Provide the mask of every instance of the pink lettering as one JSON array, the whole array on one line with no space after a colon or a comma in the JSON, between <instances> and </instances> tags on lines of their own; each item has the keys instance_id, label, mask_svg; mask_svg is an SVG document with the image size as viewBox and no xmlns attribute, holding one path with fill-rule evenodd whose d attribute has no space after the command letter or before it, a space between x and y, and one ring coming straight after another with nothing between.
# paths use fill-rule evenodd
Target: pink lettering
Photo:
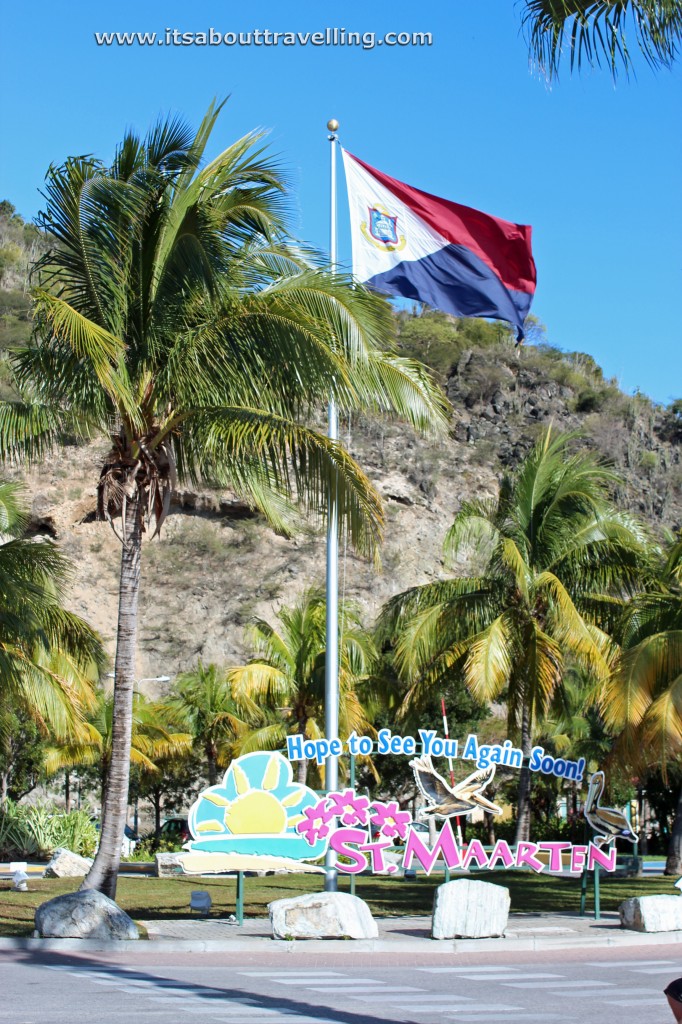
<instances>
[{"instance_id":1,"label":"pink lettering","mask_svg":"<svg viewBox=\"0 0 682 1024\"><path fill-rule=\"evenodd\" d=\"M361 829L348 827L338 829L332 833L330 841L331 848L339 855L348 859L351 863L336 862L339 871L347 873L360 873L368 867L367 857L353 847L362 845L367 840L367 832Z\"/></svg>"},{"instance_id":2,"label":"pink lettering","mask_svg":"<svg viewBox=\"0 0 682 1024\"><path fill-rule=\"evenodd\" d=\"M571 854L570 873L581 873L584 867L587 851L587 847L583 845L574 845L571 850Z\"/></svg>"},{"instance_id":3,"label":"pink lettering","mask_svg":"<svg viewBox=\"0 0 682 1024\"><path fill-rule=\"evenodd\" d=\"M460 854L452 830L449 818L445 823L432 850L420 840L418 833L413 829L409 828L403 862L403 867L409 869L415 857L419 863L428 875L431 871L439 855L442 855L448 868L453 869L461 866Z\"/></svg>"},{"instance_id":4,"label":"pink lettering","mask_svg":"<svg viewBox=\"0 0 682 1024\"><path fill-rule=\"evenodd\" d=\"M360 850L369 852L371 860L372 872L383 872L386 868L382 851L393 846L391 841L375 842L366 843L360 846Z\"/></svg>"},{"instance_id":5,"label":"pink lettering","mask_svg":"<svg viewBox=\"0 0 682 1024\"><path fill-rule=\"evenodd\" d=\"M515 863L514 856L507 842L503 840L499 840L494 847L489 860L488 867L491 869L499 859L505 868L512 868Z\"/></svg>"},{"instance_id":6,"label":"pink lettering","mask_svg":"<svg viewBox=\"0 0 682 1024\"><path fill-rule=\"evenodd\" d=\"M550 871L560 872L562 869L562 850L570 850L571 846L570 842L539 842L539 849L549 851L549 862L548 866Z\"/></svg>"},{"instance_id":7,"label":"pink lettering","mask_svg":"<svg viewBox=\"0 0 682 1024\"><path fill-rule=\"evenodd\" d=\"M516 853L516 866L520 867L524 865L528 866L537 873L544 871L545 867L544 863L536 857L539 848L537 843L523 841L518 843Z\"/></svg>"},{"instance_id":8,"label":"pink lettering","mask_svg":"<svg viewBox=\"0 0 682 1024\"><path fill-rule=\"evenodd\" d=\"M596 864L603 868L609 872L615 871L616 867L617 850L615 844L611 844L605 849L601 849L591 842L588 848L588 870L593 870Z\"/></svg>"},{"instance_id":9,"label":"pink lettering","mask_svg":"<svg viewBox=\"0 0 682 1024\"><path fill-rule=\"evenodd\" d=\"M489 865L489 858L482 844L479 840L474 839L468 845L463 860L463 868L468 868L474 859L478 867L486 869Z\"/></svg>"}]
</instances>

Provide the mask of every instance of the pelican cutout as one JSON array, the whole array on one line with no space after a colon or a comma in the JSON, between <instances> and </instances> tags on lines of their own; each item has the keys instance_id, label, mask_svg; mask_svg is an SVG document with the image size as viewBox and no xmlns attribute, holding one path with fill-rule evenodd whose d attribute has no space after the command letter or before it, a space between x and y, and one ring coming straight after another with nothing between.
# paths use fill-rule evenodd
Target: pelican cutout
<instances>
[{"instance_id":1,"label":"pelican cutout","mask_svg":"<svg viewBox=\"0 0 682 1024\"><path fill-rule=\"evenodd\" d=\"M493 779L495 772L495 765L491 764L488 768L476 771L452 787L437 773L433 766L430 756L423 756L410 761L418 788L430 805L420 811L420 817L430 816L446 818L456 815L468 815L478 808L494 814L502 814L502 809L483 796L483 791Z\"/></svg>"},{"instance_id":2,"label":"pelican cutout","mask_svg":"<svg viewBox=\"0 0 682 1024\"><path fill-rule=\"evenodd\" d=\"M603 793L605 784L604 771L598 771L591 776L584 808L584 815L587 821L596 834L595 839L595 845L599 847L612 843L618 838L626 839L633 843L638 843L638 835L633 832L626 816L617 809L600 807L599 801Z\"/></svg>"}]
</instances>

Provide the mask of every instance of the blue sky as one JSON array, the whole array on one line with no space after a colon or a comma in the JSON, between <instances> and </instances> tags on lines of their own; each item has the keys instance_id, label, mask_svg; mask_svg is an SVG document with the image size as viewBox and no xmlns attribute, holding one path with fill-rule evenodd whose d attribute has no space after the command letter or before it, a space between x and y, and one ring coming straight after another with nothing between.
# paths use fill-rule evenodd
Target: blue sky
<instances>
[{"instance_id":1,"label":"blue sky","mask_svg":"<svg viewBox=\"0 0 682 1024\"><path fill-rule=\"evenodd\" d=\"M39 190L49 163L90 151L107 160L128 125L143 131L161 113L176 111L197 124L213 96L231 96L213 137L213 153L255 126L270 128L271 146L289 169L295 191L291 229L322 248L328 237L328 152L325 125L331 115L340 119L342 144L372 165L415 186L510 220L532 224L538 284L533 310L546 325L550 343L591 353L628 393L638 388L664 403L682 394L682 334L678 309L682 264L682 134L680 128L682 68L654 73L637 59L636 76L613 83L606 71L564 72L551 88L530 68L516 0L453 0L419 4L381 0L323 5L317 0L253 0L248 5L202 0L190 5L170 0L122 0L114 7L73 1L67 5L39 2L6 9L0 53L3 131L0 146L0 198L8 197L28 219L41 207ZM315 31L336 27L360 32L421 31L434 35L430 48L224 47L97 47L95 31L207 31L210 26L220 31ZM340 257L351 259L344 203L340 208Z\"/></svg>"}]
</instances>

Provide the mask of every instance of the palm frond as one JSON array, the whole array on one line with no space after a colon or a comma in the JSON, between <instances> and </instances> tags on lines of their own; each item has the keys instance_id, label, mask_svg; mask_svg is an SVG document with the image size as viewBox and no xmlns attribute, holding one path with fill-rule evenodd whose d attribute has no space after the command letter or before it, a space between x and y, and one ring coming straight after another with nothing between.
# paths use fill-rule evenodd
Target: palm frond
<instances>
[{"instance_id":1,"label":"palm frond","mask_svg":"<svg viewBox=\"0 0 682 1024\"><path fill-rule=\"evenodd\" d=\"M522 22L527 33L531 54L543 72L550 78L556 76L564 49L568 49L570 69L579 68L583 63L600 65L604 60L615 79L619 66L627 72L632 62L626 32L631 30L646 61L653 67L668 67L676 57L682 32L682 11L676 0L599 0L587 3L582 0L524 0Z\"/></svg>"}]
</instances>

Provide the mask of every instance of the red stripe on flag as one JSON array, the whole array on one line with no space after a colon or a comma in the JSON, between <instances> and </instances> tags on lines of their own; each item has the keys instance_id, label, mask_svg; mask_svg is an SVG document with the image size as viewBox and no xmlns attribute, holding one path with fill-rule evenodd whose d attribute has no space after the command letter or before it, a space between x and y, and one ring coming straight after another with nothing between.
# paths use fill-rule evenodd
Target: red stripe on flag
<instances>
[{"instance_id":1,"label":"red stripe on flag","mask_svg":"<svg viewBox=\"0 0 682 1024\"><path fill-rule=\"evenodd\" d=\"M450 243L467 247L493 271L507 288L534 294L537 276L531 249L531 227L504 220L416 189L379 171L348 152L351 158Z\"/></svg>"}]
</instances>

